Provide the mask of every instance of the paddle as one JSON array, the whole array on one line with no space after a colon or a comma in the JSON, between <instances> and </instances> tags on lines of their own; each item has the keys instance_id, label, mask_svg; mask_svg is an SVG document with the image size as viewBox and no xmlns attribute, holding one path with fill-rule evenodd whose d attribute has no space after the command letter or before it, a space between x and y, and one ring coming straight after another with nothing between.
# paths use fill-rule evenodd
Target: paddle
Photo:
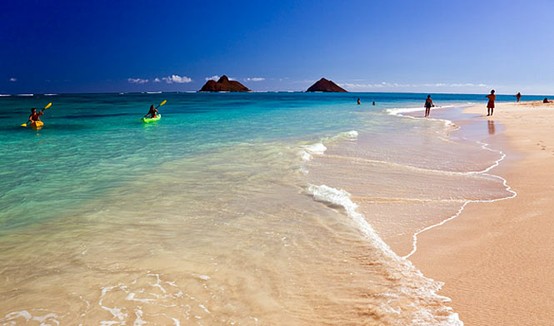
<instances>
[{"instance_id":1,"label":"paddle","mask_svg":"<svg viewBox=\"0 0 554 326\"><path fill-rule=\"evenodd\" d=\"M43 111L49 109L52 105L53 103L51 102L47 104L42 110ZM27 123L22 123L24 124L21 124L22 127L27 127Z\"/></svg>"},{"instance_id":2,"label":"paddle","mask_svg":"<svg viewBox=\"0 0 554 326\"><path fill-rule=\"evenodd\" d=\"M166 104L167 100L163 100L156 108L156 109L160 107L161 106L162 106Z\"/></svg>"}]
</instances>

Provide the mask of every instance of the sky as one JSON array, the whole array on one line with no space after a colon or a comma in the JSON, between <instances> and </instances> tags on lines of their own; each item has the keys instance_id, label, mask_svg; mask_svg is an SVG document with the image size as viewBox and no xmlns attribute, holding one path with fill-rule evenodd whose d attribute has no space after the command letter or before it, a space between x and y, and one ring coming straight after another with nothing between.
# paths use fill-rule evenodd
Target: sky
<instances>
[{"instance_id":1,"label":"sky","mask_svg":"<svg viewBox=\"0 0 554 326\"><path fill-rule=\"evenodd\" d=\"M176 91L198 91L208 79L226 75L255 91L303 91L323 76L354 92L488 93L493 87L499 94L554 94L553 36L554 32L554 1L548 0L419 0L258 0L254 1L186 0L127 1L123 0L68 1L64 0L11 0L3 3L0 15L0 94L41 93Z\"/></svg>"}]
</instances>

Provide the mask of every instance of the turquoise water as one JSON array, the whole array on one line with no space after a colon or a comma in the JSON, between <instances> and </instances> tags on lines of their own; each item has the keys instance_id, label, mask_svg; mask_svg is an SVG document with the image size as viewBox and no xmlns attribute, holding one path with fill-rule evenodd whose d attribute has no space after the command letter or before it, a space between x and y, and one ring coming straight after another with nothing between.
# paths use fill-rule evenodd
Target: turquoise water
<instances>
[{"instance_id":1,"label":"turquoise water","mask_svg":"<svg viewBox=\"0 0 554 326\"><path fill-rule=\"evenodd\" d=\"M485 103L485 95L433 95L435 103L446 108L432 111L432 119L411 119L395 114L422 107L426 94L358 93L341 94L267 93L234 94L166 93L158 94L89 94L18 96L0 97L0 178L0 269L4 277L0 284L0 322L9 322L32 316L52 322L118 324L148 322L160 324L215 323L268 324L285 322L299 324L353 322L458 324L457 315L448 308L448 301L436 294L440 284L422 276L403 256L412 251L412 234L453 215L466 200L496 199L508 196L501 180L479 173L499 160L501 153L484 149L477 141L487 137L486 129L471 139L445 120L462 119L461 107L469 103ZM53 105L42 118L46 125L39 131L21 127L32 107L42 107L51 101ZM140 116L165 99L160 122L142 125ZM512 96L498 96L499 101L514 101Z\"/></svg>"},{"instance_id":2,"label":"turquoise water","mask_svg":"<svg viewBox=\"0 0 554 326\"><path fill-rule=\"evenodd\" d=\"M23 212L37 208L55 216L59 206L73 205L104 189L118 185L130 178L153 172L162 163L244 143L296 137L317 137L326 131L333 132L353 123L353 116L347 112L332 111L333 104L345 103L351 99L336 97L327 97L329 109L313 110L320 102L311 100L305 96L268 95L202 94L122 95L100 94L96 95L66 95L37 98L1 98L4 120L1 133L3 182L0 191L5 194L0 205L3 211L0 221L3 230L18 225L33 222L27 220L45 218L42 213L28 216ZM54 102L43 118L46 124L39 132L18 127L25 120L29 106L42 106L43 103ZM169 103L159 109L164 115L162 123L144 125L138 120L147 110L150 103L159 103L166 98ZM340 117L321 119L320 114L332 115L338 112Z\"/></svg>"},{"instance_id":3,"label":"turquoise water","mask_svg":"<svg viewBox=\"0 0 554 326\"><path fill-rule=\"evenodd\" d=\"M55 211L59 206L72 205L96 191L155 170L162 163L237 144L278 140L315 140L344 131L358 128L360 120L357 114L360 108L354 105L357 96L363 100L363 110L376 112L395 107L419 107L425 94L362 93L358 94L255 93L251 94L171 94L92 94L20 97L0 97L2 123L0 130L2 183L0 190L4 195L0 201L0 224L2 230L43 218L46 212L29 216L23 212L48 205L48 211ZM49 102L55 103L43 118L47 126L37 132L18 127L25 120L30 107L41 107ZM160 109L164 116L162 124L142 125L138 118L147 111L149 103L158 104L166 98L169 103ZM434 95L435 102L439 105L483 101L484 95ZM389 132L391 122L378 115L375 121L363 121L365 127L380 132ZM513 101L511 96L499 96L499 100ZM369 106L370 101L376 101L378 106Z\"/></svg>"},{"instance_id":4,"label":"turquoise water","mask_svg":"<svg viewBox=\"0 0 554 326\"><path fill-rule=\"evenodd\" d=\"M0 98L2 123L0 135L2 158L2 182L0 192L5 194L0 201L2 230L56 215L59 209L97 195L104 189L119 185L127 180L153 171L162 163L244 143L284 140L316 140L339 132L356 128L359 121L355 100L359 95L364 101L364 110L381 111L387 107L415 105L422 96L410 94L290 94L172 94L91 94ZM18 127L27 118L29 107L41 107L50 102L54 103L43 118L46 124L42 130L34 131ZM161 103L166 98L169 103L159 109L164 115L162 124L142 125L138 119L147 111L150 103ZM388 127L377 122L370 127L383 129ZM378 106L368 106L371 99L379 102ZM41 211L31 215L24 212Z\"/></svg>"}]
</instances>

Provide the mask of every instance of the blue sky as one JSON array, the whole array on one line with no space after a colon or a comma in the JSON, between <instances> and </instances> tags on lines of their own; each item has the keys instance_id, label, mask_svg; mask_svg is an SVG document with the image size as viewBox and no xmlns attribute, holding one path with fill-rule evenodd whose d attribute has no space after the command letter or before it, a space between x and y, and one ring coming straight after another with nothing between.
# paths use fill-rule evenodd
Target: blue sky
<instances>
[{"instance_id":1,"label":"blue sky","mask_svg":"<svg viewBox=\"0 0 554 326\"><path fill-rule=\"evenodd\" d=\"M3 4L0 19L0 93L118 92L123 91L196 91L211 77L225 74L255 91L304 90L321 77L331 79L351 91L486 93L493 87L500 93L554 94L553 36L554 32L554 1L546 0L509 1L465 0L375 0L329 1L325 0L209 1L143 1L84 1L12 0Z\"/></svg>"}]
</instances>

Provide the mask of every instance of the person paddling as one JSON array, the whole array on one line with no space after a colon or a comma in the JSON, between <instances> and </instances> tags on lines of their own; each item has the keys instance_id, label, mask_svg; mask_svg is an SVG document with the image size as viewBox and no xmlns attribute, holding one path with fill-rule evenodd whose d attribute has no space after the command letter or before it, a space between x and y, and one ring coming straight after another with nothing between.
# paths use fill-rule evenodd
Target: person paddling
<instances>
[{"instance_id":1,"label":"person paddling","mask_svg":"<svg viewBox=\"0 0 554 326\"><path fill-rule=\"evenodd\" d=\"M52 105L52 103L48 103L39 113L36 108L31 108L31 113L26 123L21 124L22 127L27 127L28 125L27 126L28 122L30 127L36 128L35 127L39 128L43 126L42 120L41 122L40 117L41 116L43 115L45 110L49 109Z\"/></svg>"},{"instance_id":2,"label":"person paddling","mask_svg":"<svg viewBox=\"0 0 554 326\"><path fill-rule=\"evenodd\" d=\"M32 108L31 111L31 113L28 119L27 123L31 124L37 122L37 121L41 121L40 118L44 113L44 110L46 109L43 109L39 112L38 113L36 108Z\"/></svg>"},{"instance_id":3,"label":"person paddling","mask_svg":"<svg viewBox=\"0 0 554 326\"><path fill-rule=\"evenodd\" d=\"M154 107L154 105L151 105L148 113L144 116L145 118L149 116L151 118L155 118L158 114L159 113L157 109L157 108Z\"/></svg>"}]
</instances>

